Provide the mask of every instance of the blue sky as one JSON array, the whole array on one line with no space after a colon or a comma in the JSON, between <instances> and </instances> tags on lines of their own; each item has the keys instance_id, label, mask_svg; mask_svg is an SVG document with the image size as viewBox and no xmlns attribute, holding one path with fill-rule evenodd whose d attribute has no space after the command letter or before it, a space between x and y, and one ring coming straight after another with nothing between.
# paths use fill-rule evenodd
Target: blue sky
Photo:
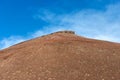
<instances>
[{"instance_id":1,"label":"blue sky","mask_svg":"<svg viewBox=\"0 0 120 80\"><path fill-rule=\"evenodd\" d=\"M3 49L20 42L23 41L36 37L53 32L61 30L72 30L76 32L79 35L91 38L103 40L106 40L114 42L120 42L120 16L120 9L119 11L120 5L120 0L0 0L0 49Z\"/></svg>"}]
</instances>

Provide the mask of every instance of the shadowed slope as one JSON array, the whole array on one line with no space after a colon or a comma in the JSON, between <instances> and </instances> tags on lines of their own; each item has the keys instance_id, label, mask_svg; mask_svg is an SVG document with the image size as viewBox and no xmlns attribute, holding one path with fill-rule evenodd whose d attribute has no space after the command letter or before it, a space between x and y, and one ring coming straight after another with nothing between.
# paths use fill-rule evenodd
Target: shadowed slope
<instances>
[{"instance_id":1,"label":"shadowed slope","mask_svg":"<svg viewBox=\"0 0 120 80\"><path fill-rule=\"evenodd\" d=\"M58 32L48 35L31 40L21 43L1 51L0 52L0 80L119 80L120 78L120 44L103 41L91 39L86 38L75 35L74 32L66 31Z\"/></svg>"}]
</instances>

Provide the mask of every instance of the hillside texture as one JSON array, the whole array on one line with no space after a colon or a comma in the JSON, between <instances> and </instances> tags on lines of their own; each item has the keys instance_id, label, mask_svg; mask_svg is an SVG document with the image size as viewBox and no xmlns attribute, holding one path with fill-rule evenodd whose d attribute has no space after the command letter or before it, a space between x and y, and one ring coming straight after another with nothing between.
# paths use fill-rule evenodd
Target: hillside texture
<instances>
[{"instance_id":1,"label":"hillside texture","mask_svg":"<svg viewBox=\"0 0 120 80\"><path fill-rule=\"evenodd\" d=\"M104 41L97 40L85 38L86 37L77 36L74 32L68 31L61 31L55 33L36 38L28 41L23 42L0 51L0 80L120 80L120 45L119 43L115 43Z\"/></svg>"}]
</instances>

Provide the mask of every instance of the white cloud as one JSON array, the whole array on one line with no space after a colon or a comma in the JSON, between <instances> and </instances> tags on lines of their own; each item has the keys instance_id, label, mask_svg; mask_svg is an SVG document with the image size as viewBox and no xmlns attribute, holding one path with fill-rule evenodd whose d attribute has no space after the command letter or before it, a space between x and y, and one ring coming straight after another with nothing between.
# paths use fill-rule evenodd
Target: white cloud
<instances>
[{"instance_id":1,"label":"white cloud","mask_svg":"<svg viewBox=\"0 0 120 80\"><path fill-rule=\"evenodd\" d=\"M88 37L96 39L105 40L116 42L120 42L120 24L120 12L119 7L120 9L120 3L116 4L114 4L106 6L106 9L103 11L101 11L90 9L79 11L74 12L67 14L56 14L47 10L43 11L45 10L40 11L40 13L39 14L34 16L35 19L39 19L44 20L44 21L49 23L49 25L44 27L42 30L39 30L25 37L28 37L26 38L17 36L11 37L6 38L0 41L0 49L3 49L8 47L12 45L20 42L23 41L36 37L47 34L53 32L61 30L72 30L76 32L77 34Z\"/></svg>"},{"instance_id":2,"label":"white cloud","mask_svg":"<svg viewBox=\"0 0 120 80\"><path fill-rule=\"evenodd\" d=\"M98 35L93 38L95 39L103 40L115 42L120 42L120 39L117 38L113 36L107 35Z\"/></svg>"},{"instance_id":3,"label":"white cloud","mask_svg":"<svg viewBox=\"0 0 120 80\"><path fill-rule=\"evenodd\" d=\"M118 4L113 4L106 6L105 10L103 11L96 10L92 9L88 9L80 11L73 12L69 14L63 14L61 15L46 11L45 12L44 16L41 17L43 18L38 17L39 19L44 20L44 21L49 23L50 25L46 26L53 29L47 29L48 30L51 32L52 31L56 31L56 28L62 30L72 30L76 31L77 34L92 38L111 41L120 42L120 37L119 39L120 35L119 36L120 32L120 12L119 7L120 9L120 3L116 3ZM37 15L40 16L41 16L41 12L40 14ZM103 36L105 37L100 37ZM46 29L46 27L44 28ZM44 14L44 11L43 12ZM46 13L47 12L49 13Z\"/></svg>"},{"instance_id":4,"label":"white cloud","mask_svg":"<svg viewBox=\"0 0 120 80\"><path fill-rule=\"evenodd\" d=\"M10 46L18 43L26 40L26 39L23 38L18 36L12 36L8 38L4 38L4 39L0 41L0 49L2 49L6 48Z\"/></svg>"}]
</instances>

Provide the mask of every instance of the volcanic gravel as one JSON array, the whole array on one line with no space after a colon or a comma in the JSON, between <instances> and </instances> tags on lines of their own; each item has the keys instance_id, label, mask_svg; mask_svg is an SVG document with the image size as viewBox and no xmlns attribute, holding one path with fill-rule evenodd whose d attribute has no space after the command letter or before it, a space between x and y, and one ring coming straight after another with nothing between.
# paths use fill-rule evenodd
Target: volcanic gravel
<instances>
[{"instance_id":1,"label":"volcanic gravel","mask_svg":"<svg viewBox=\"0 0 120 80\"><path fill-rule=\"evenodd\" d=\"M6 49L0 51L0 80L120 80L120 44L111 42L98 40L86 38L75 34L73 32L67 31L59 31L61 32L57 32L47 35L46 35L30 40L17 44Z\"/></svg>"}]
</instances>

